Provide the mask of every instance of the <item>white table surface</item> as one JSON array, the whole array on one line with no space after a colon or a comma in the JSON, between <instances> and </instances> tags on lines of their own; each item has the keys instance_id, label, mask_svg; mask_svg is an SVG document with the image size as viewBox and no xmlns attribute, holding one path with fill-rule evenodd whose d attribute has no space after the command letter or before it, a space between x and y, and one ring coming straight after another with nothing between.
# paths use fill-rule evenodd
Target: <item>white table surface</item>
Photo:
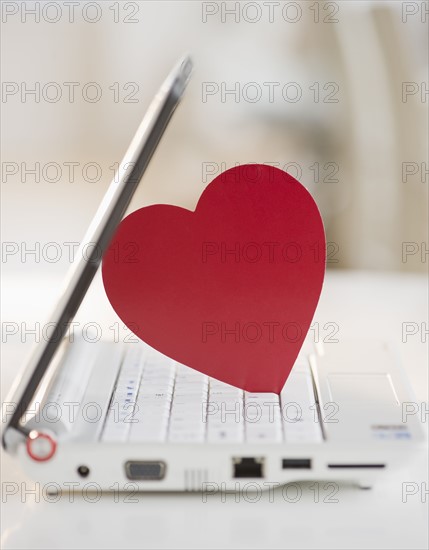
<instances>
[{"instance_id":1,"label":"white table surface","mask_svg":"<svg viewBox=\"0 0 429 550\"><path fill-rule=\"evenodd\" d=\"M98 502L92 503L76 497L72 503L65 494L56 504L42 500L38 502L30 495L22 502L22 492L7 498L4 492L7 483L25 483L29 488L35 484L26 478L13 458L2 452L2 549L81 549L188 548L388 549L424 549L428 545L427 524L428 505L419 493L403 503L402 486L404 482L427 484L427 456L417 456L415 462L367 492L350 485L340 485L337 495L338 503L316 502L308 484L301 484L302 496L296 503L287 502L280 491L275 491L271 503L267 492L258 502L247 502L242 496L237 503L233 494L223 503L219 495L210 497L204 502L199 494L143 494L134 496L135 502L126 502L123 494L116 503L112 495L104 495ZM339 338L380 337L397 343L418 403L427 402L427 346L419 334L402 343L402 322L424 323L427 318L427 284L425 276L393 273L330 271L328 275L316 316L322 336L326 335L322 326L329 321L339 324ZM55 297L53 290L58 284L59 277L30 273L26 277L7 274L3 282L3 322L43 322ZM31 337L27 343L21 343L18 335L9 339L2 352L2 400L31 347ZM83 309L83 319L97 320L106 327L116 320L99 287L96 284Z\"/></svg>"}]
</instances>

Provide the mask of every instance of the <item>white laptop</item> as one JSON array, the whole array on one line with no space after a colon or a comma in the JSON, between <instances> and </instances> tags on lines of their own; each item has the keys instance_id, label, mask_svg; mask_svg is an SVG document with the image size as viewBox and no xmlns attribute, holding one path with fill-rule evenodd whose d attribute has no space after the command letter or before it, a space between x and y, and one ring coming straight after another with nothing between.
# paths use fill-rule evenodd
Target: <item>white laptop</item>
<instances>
[{"instance_id":1,"label":"white laptop","mask_svg":"<svg viewBox=\"0 0 429 550\"><path fill-rule=\"evenodd\" d=\"M20 461L32 478L59 490L74 490L90 486L107 491L129 490L131 482L140 491L194 491L239 490L245 483L248 490L268 488L298 480L346 480L369 488L375 480L403 466L425 442L417 415L407 415L407 403L413 401L412 394L395 355L384 342L343 342L315 348L305 343L281 394L252 394L206 376L161 354L142 342L122 344L80 338L70 342L67 336L67 327L80 305L99 266L101 250L106 250L176 106L184 91L192 69L191 60L186 57L173 69L149 108L83 241L97 244L90 259L79 253L50 322L57 327L51 338L39 344L24 374L20 377L3 407L4 415L3 447ZM134 162L131 174L123 168Z\"/></svg>"}]
</instances>

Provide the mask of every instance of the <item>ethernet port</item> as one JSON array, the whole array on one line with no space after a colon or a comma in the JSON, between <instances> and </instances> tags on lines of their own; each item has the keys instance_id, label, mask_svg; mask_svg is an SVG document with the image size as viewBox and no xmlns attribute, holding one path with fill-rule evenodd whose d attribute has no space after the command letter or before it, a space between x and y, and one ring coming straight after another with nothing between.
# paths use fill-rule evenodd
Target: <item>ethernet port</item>
<instances>
[{"instance_id":1,"label":"ethernet port","mask_svg":"<svg viewBox=\"0 0 429 550\"><path fill-rule=\"evenodd\" d=\"M264 476L263 470L264 462L264 458L245 457L241 458L233 458L233 465L234 468L233 473L233 478L263 478Z\"/></svg>"}]
</instances>

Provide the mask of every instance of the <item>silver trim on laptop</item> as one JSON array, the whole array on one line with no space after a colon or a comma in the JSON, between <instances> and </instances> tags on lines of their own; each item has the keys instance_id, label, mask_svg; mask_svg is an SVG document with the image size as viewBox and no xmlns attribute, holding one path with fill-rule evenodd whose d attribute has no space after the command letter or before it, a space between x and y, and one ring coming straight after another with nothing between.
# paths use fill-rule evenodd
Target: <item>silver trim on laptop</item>
<instances>
[{"instance_id":1,"label":"silver trim on laptop","mask_svg":"<svg viewBox=\"0 0 429 550\"><path fill-rule=\"evenodd\" d=\"M182 97L192 71L192 62L189 56L183 56L172 70L151 103L108 189L84 238L81 247L90 242L93 246L90 256L78 253L65 281L60 298L50 318L50 326L56 327L49 339L40 343L37 347L22 376L14 383L8 400L16 404L16 408L5 428L2 439L3 447L9 449L31 431L21 424L21 420L32 400L67 331L70 322L75 315L99 267L103 253L107 248L126 210L177 105Z\"/></svg>"}]
</instances>

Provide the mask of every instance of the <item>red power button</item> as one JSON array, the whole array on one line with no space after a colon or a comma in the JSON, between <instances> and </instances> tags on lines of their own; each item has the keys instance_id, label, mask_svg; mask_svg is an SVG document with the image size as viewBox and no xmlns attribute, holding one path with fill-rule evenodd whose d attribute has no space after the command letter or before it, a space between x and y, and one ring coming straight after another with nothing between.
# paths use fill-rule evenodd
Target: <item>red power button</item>
<instances>
[{"instance_id":1,"label":"red power button","mask_svg":"<svg viewBox=\"0 0 429 550\"><path fill-rule=\"evenodd\" d=\"M49 460L55 453L57 445L55 439L48 434L39 432L33 429L29 434L26 443L27 452L32 459L40 462Z\"/></svg>"}]
</instances>

